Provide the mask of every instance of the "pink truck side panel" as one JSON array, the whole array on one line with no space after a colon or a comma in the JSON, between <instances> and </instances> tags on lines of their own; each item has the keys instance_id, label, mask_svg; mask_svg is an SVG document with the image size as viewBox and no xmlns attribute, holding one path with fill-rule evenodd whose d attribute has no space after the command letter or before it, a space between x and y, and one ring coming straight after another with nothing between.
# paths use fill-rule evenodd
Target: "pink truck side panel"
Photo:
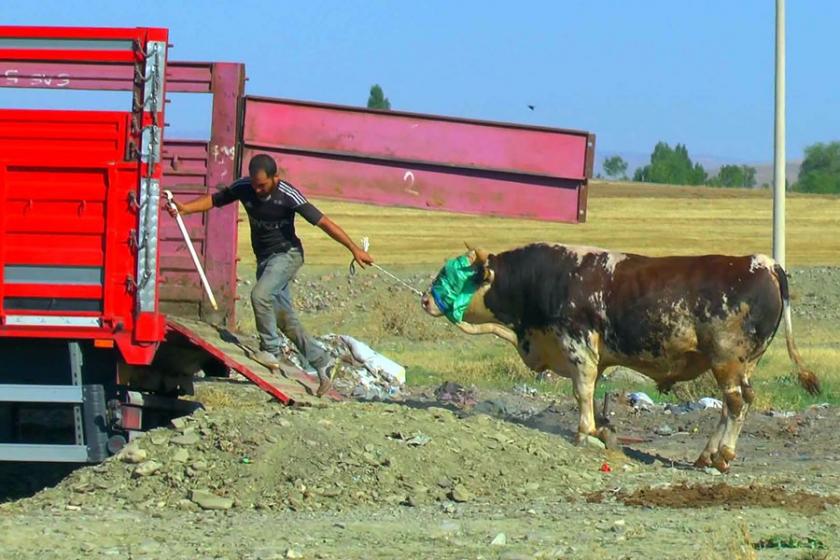
<instances>
[{"instance_id":1,"label":"pink truck side panel","mask_svg":"<svg viewBox=\"0 0 840 560\"><path fill-rule=\"evenodd\" d=\"M571 222L578 222L578 190L573 182L566 188L534 184L529 181L489 176L456 174L449 168L421 167L407 164L399 167L361 161L343 161L286 153L279 153L280 173L304 192L307 196L367 203L374 202L378 205L412 207L434 210ZM245 163L254 154L265 151L248 148L244 153ZM277 157L277 152L267 151Z\"/></svg>"},{"instance_id":2,"label":"pink truck side panel","mask_svg":"<svg viewBox=\"0 0 840 560\"><path fill-rule=\"evenodd\" d=\"M269 153L277 159L282 174L310 196L397 206L574 222L585 220L585 186L591 171L594 136L583 132L396 112L246 96L244 112L242 174L249 159L255 153Z\"/></svg>"}]
</instances>

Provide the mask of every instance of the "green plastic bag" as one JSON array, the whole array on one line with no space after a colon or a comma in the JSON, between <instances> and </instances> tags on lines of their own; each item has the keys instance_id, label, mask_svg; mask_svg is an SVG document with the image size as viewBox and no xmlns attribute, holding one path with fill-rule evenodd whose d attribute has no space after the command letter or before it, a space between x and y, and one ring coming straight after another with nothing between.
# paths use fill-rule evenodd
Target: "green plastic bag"
<instances>
[{"instance_id":1,"label":"green plastic bag","mask_svg":"<svg viewBox=\"0 0 840 560\"><path fill-rule=\"evenodd\" d=\"M465 255L447 261L433 283L431 289L431 293L440 311L453 323L461 322L473 296L479 286L476 272Z\"/></svg>"}]
</instances>

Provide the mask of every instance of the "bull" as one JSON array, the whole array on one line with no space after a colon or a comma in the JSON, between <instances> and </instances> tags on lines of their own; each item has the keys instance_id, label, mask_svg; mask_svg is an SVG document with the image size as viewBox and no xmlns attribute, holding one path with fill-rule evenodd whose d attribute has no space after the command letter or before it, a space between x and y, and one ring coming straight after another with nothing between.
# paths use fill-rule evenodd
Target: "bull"
<instances>
[{"instance_id":1,"label":"bull","mask_svg":"<svg viewBox=\"0 0 840 560\"><path fill-rule=\"evenodd\" d=\"M526 366L537 372L550 371L570 379L579 410L578 442L592 435L606 442L615 440L606 426L596 426L593 397L597 381L608 367L622 366L638 371L655 381L660 391L667 392L675 383L694 379L710 370L722 394L721 418L694 465L727 471L736 455L736 444L755 393L750 378L783 320L788 353L796 367L800 384L812 395L821 392L816 375L805 367L793 339L787 275L780 265L765 255L732 256L718 255L653 257L594 248L535 243L496 254L467 246L468 253L449 260L420 300L425 312L436 317L445 316L467 334L494 334L514 345Z\"/></svg>"}]
</instances>

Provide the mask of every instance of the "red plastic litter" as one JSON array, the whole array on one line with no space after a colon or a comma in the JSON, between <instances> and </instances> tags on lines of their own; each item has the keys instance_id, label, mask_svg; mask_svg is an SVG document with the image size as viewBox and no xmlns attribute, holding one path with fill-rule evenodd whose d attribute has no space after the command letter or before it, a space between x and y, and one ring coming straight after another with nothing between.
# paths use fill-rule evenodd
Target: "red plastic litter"
<instances>
[{"instance_id":1,"label":"red plastic litter","mask_svg":"<svg viewBox=\"0 0 840 560\"><path fill-rule=\"evenodd\" d=\"M611 468L608 463L603 463L600 468L600 472L608 473L611 472Z\"/></svg>"}]
</instances>

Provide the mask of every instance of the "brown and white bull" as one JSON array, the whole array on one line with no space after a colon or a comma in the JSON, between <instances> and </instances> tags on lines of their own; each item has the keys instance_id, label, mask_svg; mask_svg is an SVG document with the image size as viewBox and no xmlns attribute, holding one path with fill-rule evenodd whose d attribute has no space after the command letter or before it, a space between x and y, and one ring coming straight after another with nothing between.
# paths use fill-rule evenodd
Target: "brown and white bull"
<instances>
[{"instance_id":1,"label":"brown and white bull","mask_svg":"<svg viewBox=\"0 0 840 560\"><path fill-rule=\"evenodd\" d=\"M533 244L494 255L478 248L467 253L475 291L458 326L469 334L493 333L515 345L525 364L535 372L551 371L571 379L579 408L578 441L591 435L607 440L608 430L596 427L593 397L597 379L606 368L622 365L651 377L662 391L668 391L676 382L692 380L710 369L724 397L721 418L695 465L726 471L736 454L736 445L748 408L756 396L749 380L758 362L784 319L787 350L798 371L799 382L809 393L819 393L818 378L804 366L793 340L790 318L788 285L784 269L765 255L729 256L724 255L651 257L592 248L544 244ZM423 310L436 317L444 314L434 283L421 299Z\"/></svg>"}]
</instances>

